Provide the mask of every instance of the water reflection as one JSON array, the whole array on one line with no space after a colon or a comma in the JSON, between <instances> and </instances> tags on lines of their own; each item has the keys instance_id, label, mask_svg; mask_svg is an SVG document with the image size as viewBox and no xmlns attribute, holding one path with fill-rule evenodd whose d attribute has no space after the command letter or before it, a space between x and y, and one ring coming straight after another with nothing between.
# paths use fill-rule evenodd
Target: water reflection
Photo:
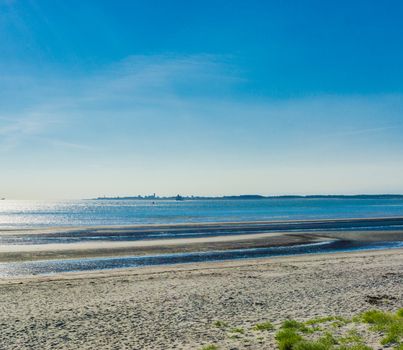
<instances>
[{"instance_id":1,"label":"water reflection","mask_svg":"<svg viewBox=\"0 0 403 350\"><path fill-rule=\"evenodd\" d=\"M82 226L125 225L154 223L218 222L243 221L339 218L353 217L360 218L394 216L403 216L403 198L372 198L368 199L346 198L340 199L318 198L280 198L254 200L196 200L180 201L158 200L153 205L152 201L142 200L122 200L94 201L88 200L66 201L0 201L0 228L44 227L57 226Z\"/></svg>"},{"instance_id":2,"label":"water reflection","mask_svg":"<svg viewBox=\"0 0 403 350\"><path fill-rule=\"evenodd\" d=\"M99 258L56 260L37 261L17 263L4 263L0 264L0 277L32 275L46 275L58 273L103 270L144 266L167 265L174 264L243 259L247 259L293 255L342 252L351 251L403 248L403 241L385 242L357 242L337 240L318 243L283 247L260 248L202 252L169 254L146 256L135 256L108 258Z\"/></svg>"}]
</instances>

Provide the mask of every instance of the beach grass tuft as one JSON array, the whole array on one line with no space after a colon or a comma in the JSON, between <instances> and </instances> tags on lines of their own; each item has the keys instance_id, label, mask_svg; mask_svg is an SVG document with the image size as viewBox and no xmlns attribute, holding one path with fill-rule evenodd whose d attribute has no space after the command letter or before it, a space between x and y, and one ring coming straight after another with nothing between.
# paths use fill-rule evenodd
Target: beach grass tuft
<instances>
[{"instance_id":1,"label":"beach grass tuft","mask_svg":"<svg viewBox=\"0 0 403 350\"><path fill-rule=\"evenodd\" d=\"M363 340L359 333L358 333L356 329L350 329L345 336L339 338L338 341L342 344L353 344L351 343L362 344L363 342Z\"/></svg>"},{"instance_id":2,"label":"beach grass tuft","mask_svg":"<svg viewBox=\"0 0 403 350\"><path fill-rule=\"evenodd\" d=\"M326 346L328 348L330 348L335 345L338 344L338 340L329 332L325 332L319 339L318 341L322 344Z\"/></svg>"},{"instance_id":3,"label":"beach grass tuft","mask_svg":"<svg viewBox=\"0 0 403 350\"><path fill-rule=\"evenodd\" d=\"M307 325L315 325L323 323L332 322L337 322L337 324L346 324L350 322L352 322L351 321L345 318L338 316L326 316L324 317L320 317L309 320L304 323Z\"/></svg>"},{"instance_id":4,"label":"beach grass tuft","mask_svg":"<svg viewBox=\"0 0 403 350\"><path fill-rule=\"evenodd\" d=\"M211 344L209 345L204 346L200 349L203 350L219 350L219 347L217 345Z\"/></svg>"},{"instance_id":5,"label":"beach grass tuft","mask_svg":"<svg viewBox=\"0 0 403 350\"><path fill-rule=\"evenodd\" d=\"M337 350L372 350L374 349L370 347L365 345L366 344L354 344L352 345L344 345L338 348Z\"/></svg>"},{"instance_id":6,"label":"beach grass tuft","mask_svg":"<svg viewBox=\"0 0 403 350\"><path fill-rule=\"evenodd\" d=\"M294 350L327 350L330 348L318 341L309 341L305 340L294 344L296 345L291 348Z\"/></svg>"},{"instance_id":7,"label":"beach grass tuft","mask_svg":"<svg viewBox=\"0 0 403 350\"><path fill-rule=\"evenodd\" d=\"M235 327L230 330L231 333L244 334L245 332L245 330L241 327Z\"/></svg>"},{"instance_id":8,"label":"beach grass tuft","mask_svg":"<svg viewBox=\"0 0 403 350\"><path fill-rule=\"evenodd\" d=\"M283 328L276 335L276 339L280 350L328 350L333 349L333 346L338 343L331 333L326 333L321 337L315 341L311 340L304 339L298 332L296 328Z\"/></svg>"},{"instance_id":9,"label":"beach grass tuft","mask_svg":"<svg viewBox=\"0 0 403 350\"><path fill-rule=\"evenodd\" d=\"M279 350L293 350L295 345L299 342L303 340L302 336L297 333L295 329L291 328L283 328L276 334L275 338L278 344L279 348Z\"/></svg>"},{"instance_id":10,"label":"beach grass tuft","mask_svg":"<svg viewBox=\"0 0 403 350\"><path fill-rule=\"evenodd\" d=\"M279 328L274 326L271 322L266 322L258 323L251 328L254 331L271 331L276 329L275 338L279 350L374 350L366 344L364 337L369 331L378 332L377 338L382 336L381 344L393 350L403 350L403 309L400 309L394 313L377 310L370 310L355 316L354 321L337 316L328 316L320 317L303 322L291 319L284 320ZM230 339L242 339L245 343L250 341L249 337L244 338L245 329L241 327L235 327L229 330L229 334ZM220 321L214 321L215 327L228 327L227 323ZM219 348L215 345L210 345L201 349L205 350L214 350ZM341 323L341 328L334 333L335 330L333 326L335 322ZM264 337L259 337L264 333L260 333L256 339L260 344L264 341ZM355 326L359 326L360 332L355 328L351 328ZM319 323L324 326L318 327Z\"/></svg>"},{"instance_id":11,"label":"beach grass tuft","mask_svg":"<svg viewBox=\"0 0 403 350\"><path fill-rule=\"evenodd\" d=\"M215 320L217 321L214 321L213 326L214 326L218 328L226 328L228 327L228 323L224 321L219 320Z\"/></svg>"},{"instance_id":12,"label":"beach grass tuft","mask_svg":"<svg viewBox=\"0 0 403 350\"><path fill-rule=\"evenodd\" d=\"M362 322L372 325L373 330L379 331L385 334L384 338L381 340L381 344L385 345L392 344L396 344L397 346L401 346L403 339L403 318L401 315L401 309L395 314L378 310L370 310L363 313L359 316Z\"/></svg>"},{"instance_id":13,"label":"beach grass tuft","mask_svg":"<svg viewBox=\"0 0 403 350\"><path fill-rule=\"evenodd\" d=\"M284 329L290 329L304 333L309 333L313 332L313 330L309 328L302 322L301 322L294 320L286 320L282 323L281 328Z\"/></svg>"}]
</instances>

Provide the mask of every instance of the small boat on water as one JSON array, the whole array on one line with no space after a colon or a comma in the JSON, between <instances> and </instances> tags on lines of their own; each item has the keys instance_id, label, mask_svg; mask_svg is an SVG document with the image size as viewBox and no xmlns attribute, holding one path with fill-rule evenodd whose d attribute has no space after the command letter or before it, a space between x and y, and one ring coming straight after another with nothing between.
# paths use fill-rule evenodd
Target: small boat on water
<instances>
[{"instance_id":1,"label":"small boat on water","mask_svg":"<svg viewBox=\"0 0 403 350\"><path fill-rule=\"evenodd\" d=\"M178 194L175 198L176 201L183 201L184 199L184 197L183 197Z\"/></svg>"}]
</instances>

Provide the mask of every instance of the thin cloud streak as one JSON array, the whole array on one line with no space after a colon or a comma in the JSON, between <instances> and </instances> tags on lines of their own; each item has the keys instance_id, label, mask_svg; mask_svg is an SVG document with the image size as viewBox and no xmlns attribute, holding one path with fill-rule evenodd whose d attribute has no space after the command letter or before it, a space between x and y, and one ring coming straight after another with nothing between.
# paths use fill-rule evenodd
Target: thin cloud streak
<instances>
[{"instance_id":1,"label":"thin cloud streak","mask_svg":"<svg viewBox=\"0 0 403 350\"><path fill-rule=\"evenodd\" d=\"M82 114L96 112L102 109L120 109L119 102L129 111L143 105L156 105L177 104L180 100L179 93L175 92L176 86L184 83L190 80L194 84L203 85L206 81L215 80L222 84L226 79L231 80L228 76L222 75L218 78L213 74L220 71L220 65L211 56L201 55L182 58L160 56L154 57L130 57L123 61L90 77L80 77L73 80L56 81L52 79L48 82L54 86L47 89L52 93L44 95L44 90L39 90L39 96L35 95L36 85L42 86L45 82L36 80L32 77L25 77L26 88L32 95L25 100L39 101L32 105L21 103L24 110L15 112L14 116L9 112L5 115L0 114L0 119L6 122L0 128L0 134L3 138L3 146L8 148L15 147L24 142L25 135L31 137L52 131L52 125L59 122L68 123L70 119L86 117ZM67 145L72 142L62 141ZM26 96L21 96L22 102ZM6 81L7 86L12 82Z\"/></svg>"},{"instance_id":2,"label":"thin cloud streak","mask_svg":"<svg viewBox=\"0 0 403 350\"><path fill-rule=\"evenodd\" d=\"M339 137L346 136L351 136L365 134L369 134L382 132L384 131L397 129L403 125L401 122L400 124L396 124L385 126L371 128L359 129L343 132L333 134L333 136L341 136Z\"/></svg>"},{"instance_id":3,"label":"thin cloud streak","mask_svg":"<svg viewBox=\"0 0 403 350\"><path fill-rule=\"evenodd\" d=\"M226 178L233 176L231 186L246 190L262 188L266 194L289 188L309 192L309 178L324 176L323 187L334 179L326 169L343 169L347 173L358 173L359 165L371 162L387 164L387 168L391 168L392 158L402 154L403 145L395 130L401 130L402 100L401 95L345 96L336 95L312 96L290 99L264 99L235 92L245 82L234 69L219 57L201 55L181 57L162 56L152 57L132 57L94 73L57 80L52 73L47 84L46 77L41 77L41 83L46 85L46 89L35 90L35 78L29 76L19 105L0 111L0 144L3 164L11 164L14 172L23 166L15 160L22 154L27 160L40 158L39 162L24 165L44 176L41 189L44 193L48 191L46 174L58 174L52 178L54 192L59 184L76 179L71 194L85 193L91 196L103 191L101 178L96 184L89 180L102 173L112 194L117 187L121 193L156 188L162 193L165 187L191 190L194 180L202 184L204 193L220 191L216 187ZM352 175L350 182L345 182L352 190L360 181ZM376 135L383 139L374 143L368 136ZM265 178L270 179L273 187L267 187ZM255 187L242 186L250 181ZM87 193L87 186L92 186L93 192ZM306 169L299 177L298 169ZM160 173L162 167L165 171L162 179ZM220 173L213 176L213 169Z\"/></svg>"}]
</instances>

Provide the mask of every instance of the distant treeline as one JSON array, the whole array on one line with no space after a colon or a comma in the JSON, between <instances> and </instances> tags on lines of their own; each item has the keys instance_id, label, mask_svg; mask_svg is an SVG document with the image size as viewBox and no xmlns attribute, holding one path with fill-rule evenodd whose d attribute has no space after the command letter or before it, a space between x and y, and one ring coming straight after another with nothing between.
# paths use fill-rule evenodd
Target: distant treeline
<instances>
[{"instance_id":1,"label":"distant treeline","mask_svg":"<svg viewBox=\"0 0 403 350\"><path fill-rule=\"evenodd\" d=\"M320 198L329 199L403 199L403 194L361 194L359 195L284 195L274 196L252 195L244 195L222 196L208 197L210 196L170 196L162 197L153 195L145 196L137 195L139 196L109 197L100 197L92 199L94 200L239 200L276 199L322 199Z\"/></svg>"}]
</instances>

